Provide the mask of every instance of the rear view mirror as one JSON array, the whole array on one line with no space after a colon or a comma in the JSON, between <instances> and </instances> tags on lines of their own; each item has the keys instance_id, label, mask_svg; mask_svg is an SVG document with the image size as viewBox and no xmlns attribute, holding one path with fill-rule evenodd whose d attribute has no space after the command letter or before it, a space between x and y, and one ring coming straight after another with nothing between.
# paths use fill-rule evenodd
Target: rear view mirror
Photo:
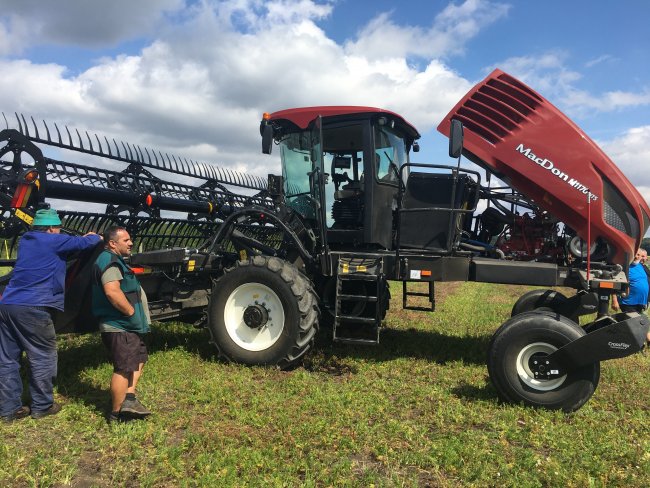
<instances>
[{"instance_id":1,"label":"rear view mirror","mask_svg":"<svg viewBox=\"0 0 650 488\"><path fill-rule=\"evenodd\" d=\"M334 156L333 160L333 164L334 168L339 169L350 169L351 167L351 158L349 157L338 156Z\"/></svg>"},{"instance_id":2,"label":"rear view mirror","mask_svg":"<svg viewBox=\"0 0 650 488\"><path fill-rule=\"evenodd\" d=\"M452 119L451 123L449 141L449 156L453 158L459 158L462 152L463 146L463 126L461 121L456 119Z\"/></svg>"},{"instance_id":3,"label":"rear view mirror","mask_svg":"<svg viewBox=\"0 0 650 488\"><path fill-rule=\"evenodd\" d=\"M273 142L273 129L272 125L264 125L262 131L262 154L271 154Z\"/></svg>"}]
</instances>

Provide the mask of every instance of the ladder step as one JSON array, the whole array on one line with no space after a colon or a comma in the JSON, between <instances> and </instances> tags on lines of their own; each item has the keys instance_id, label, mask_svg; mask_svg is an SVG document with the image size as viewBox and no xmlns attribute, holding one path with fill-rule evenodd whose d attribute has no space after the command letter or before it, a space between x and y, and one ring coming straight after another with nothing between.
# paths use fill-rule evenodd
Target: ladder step
<instances>
[{"instance_id":1,"label":"ladder step","mask_svg":"<svg viewBox=\"0 0 650 488\"><path fill-rule=\"evenodd\" d=\"M379 340L370 339L352 338L341 337L337 337L333 339L336 342L350 344L379 345Z\"/></svg>"},{"instance_id":2,"label":"ladder step","mask_svg":"<svg viewBox=\"0 0 650 488\"><path fill-rule=\"evenodd\" d=\"M419 311L430 312L435 310L430 306L428 307L420 306L412 306L408 305L403 307L404 310L408 310Z\"/></svg>"},{"instance_id":3,"label":"ladder step","mask_svg":"<svg viewBox=\"0 0 650 488\"><path fill-rule=\"evenodd\" d=\"M403 297L402 308L405 310L421 311L430 312L435 311L434 282L426 282L428 286L428 292L408 291L407 286L408 281L403 281L402 284ZM419 305L411 305L407 304L408 297L426 297L430 304L428 307Z\"/></svg>"},{"instance_id":4,"label":"ladder step","mask_svg":"<svg viewBox=\"0 0 650 488\"><path fill-rule=\"evenodd\" d=\"M373 317L362 317L354 316L341 315L336 317L336 318L341 320L339 321L345 321L349 323L375 324L377 320Z\"/></svg>"},{"instance_id":5,"label":"ladder step","mask_svg":"<svg viewBox=\"0 0 650 488\"><path fill-rule=\"evenodd\" d=\"M339 280L344 281L377 281L377 275L367 274L339 274L338 276Z\"/></svg>"},{"instance_id":6,"label":"ladder step","mask_svg":"<svg viewBox=\"0 0 650 488\"><path fill-rule=\"evenodd\" d=\"M377 302L377 297L373 296L349 295L351 294L341 294L338 296L340 300L345 301L351 301L355 300L358 301L373 302Z\"/></svg>"}]
</instances>

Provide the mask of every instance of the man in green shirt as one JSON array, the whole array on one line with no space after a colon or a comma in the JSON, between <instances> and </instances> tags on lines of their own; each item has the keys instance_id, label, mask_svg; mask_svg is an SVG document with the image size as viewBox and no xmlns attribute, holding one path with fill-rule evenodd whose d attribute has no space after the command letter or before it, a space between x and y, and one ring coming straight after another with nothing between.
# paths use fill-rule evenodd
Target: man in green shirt
<instances>
[{"instance_id":1,"label":"man in green shirt","mask_svg":"<svg viewBox=\"0 0 650 488\"><path fill-rule=\"evenodd\" d=\"M93 276L93 312L100 320L100 329L102 340L109 352L113 366L113 373L110 384L112 404L109 422L119 421L128 418L144 418L152 413L135 397L135 390L148 356L146 346L143 340L143 335L149 332L150 319L146 297L132 269L125 263L124 258L130 255L133 244L129 234L125 228L113 225L104 232L105 249L98 257L94 265Z\"/></svg>"}]
</instances>

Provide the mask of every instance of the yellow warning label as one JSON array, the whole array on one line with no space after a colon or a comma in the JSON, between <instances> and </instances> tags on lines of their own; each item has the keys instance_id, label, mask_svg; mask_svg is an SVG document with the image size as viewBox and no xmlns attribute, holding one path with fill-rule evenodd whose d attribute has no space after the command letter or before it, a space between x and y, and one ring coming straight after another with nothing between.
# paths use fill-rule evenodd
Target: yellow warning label
<instances>
[{"instance_id":1,"label":"yellow warning label","mask_svg":"<svg viewBox=\"0 0 650 488\"><path fill-rule=\"evenodd\" d=\"M27 214L21 210L16 208L15 212L15 216L27 223L28 225L32 225L33 221L33 217Z\"/></svg>"},{"instance_id":2,"label":"yellow warning label","mask_svg":"<svg viewBox=\"0 0 650 488\"><path fill-rule=\"evenodd\" d=\"M342 273L349 273L349 264L347 263L343 263L342 269Z\"/></svg>"},{"instance_id":3,"label":"yellow warning label","mask_svg":"<svg viewBox=\"0 0 650 488\"><path fill-rule=\"evenodd\" d=\"M194 271L195 265L195 260L189 260L187 264L187 271Z\"/></svg>"},{"instance_id":4,"label":"yellow warning label","mask_svg":"<svg viewBox=\"0 0 650 488\"><path fill-rule=\"evenodd\" d=\"M364 265L360 265L356 267L356 271L359 272L365 272L367 271L367 267Z\"/></svg>"},{"instance_id":5,"label":"yellow warning label","mask_svg":"<svg viewBox=\"0 0 650 488\"><path fill-rule=\"evenodd\" d=\"M240 260L243 260L241 261L247 260L248 257L247 254L246 250L242 250L239 252Z\"/></svg>"}]
</instances>

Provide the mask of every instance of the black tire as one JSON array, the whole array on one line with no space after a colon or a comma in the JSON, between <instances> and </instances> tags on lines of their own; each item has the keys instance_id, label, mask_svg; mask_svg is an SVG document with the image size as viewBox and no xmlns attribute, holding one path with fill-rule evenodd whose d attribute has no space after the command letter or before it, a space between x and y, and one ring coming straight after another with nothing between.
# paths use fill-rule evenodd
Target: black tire
<instances>
[{"instance_id":1,"label":"black tire","mask_svg":"<svg viewBox=\"0 0 650 488\"><path fill-rule=\"evenodd\" d=\"M535 310L540 311L551 311L559 313L562 307L568 300L562 293L548 289L537 289L526 293L520 297L514 305L511 312L511 318L519 314Z\"/></svg>"},{"instance_id":2,"label":"black tire","mask_svg":"<svg viewBox=\"0 0 650 488\"><path fill-rule=\"evenodd\" d=\"M293 366L312 348L318 327L319 312L317 299L309 279L291 264L274 257L256 256L248 260L237 262L235 266L225 270L224 274L214 283L208 310L208 328L211 334L212 342L217 348L220 357L226 360L251 365L275 365L283 369Z\"/></svg>"},{"instance_id":3,"label":"black tire","mask_svg":"<svg viewBox=\"0 0 650 488\"><path fill-rule=\"evenodd\" d=\"M528 312L515 316L507 321L496 331L491 340L488 351L488 371L492 382L502 400L512 403L568 412L577 410L592 396L598 384L601 365L597 362L571 372L561 378L549 380L536 380L528 367L528 360L533 353L549 354L555 350L585 335L584 331L576 324L567 318L551 312Z\"/></svg>"}]
</instances>

